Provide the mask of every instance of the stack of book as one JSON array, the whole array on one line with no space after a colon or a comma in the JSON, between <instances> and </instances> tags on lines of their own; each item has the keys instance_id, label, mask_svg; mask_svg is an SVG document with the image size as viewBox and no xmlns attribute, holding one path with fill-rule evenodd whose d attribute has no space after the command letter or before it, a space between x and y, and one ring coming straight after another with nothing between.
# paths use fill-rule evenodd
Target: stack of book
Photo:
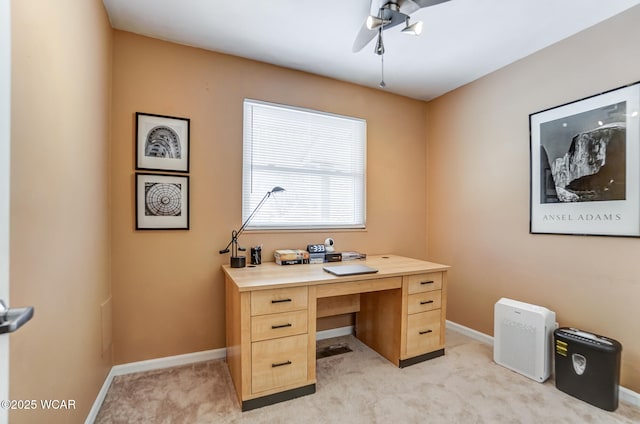
<instances>
[{"instance_id":1,"label":"stack of book","mask_svg":"<svg viewBox=\"0 0 640 424\"><path fill-rule=\"evenodd\" d=\"M303 264L309 264L309 252L305 250L297 249L280 249L274 251L275 262L280 265Z\"/></svg>"}]
</instances>

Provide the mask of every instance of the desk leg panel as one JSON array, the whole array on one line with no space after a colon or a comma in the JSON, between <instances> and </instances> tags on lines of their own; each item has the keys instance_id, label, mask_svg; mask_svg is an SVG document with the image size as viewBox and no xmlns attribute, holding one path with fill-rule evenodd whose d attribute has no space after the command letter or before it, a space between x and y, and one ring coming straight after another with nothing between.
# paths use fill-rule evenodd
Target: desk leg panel
<instances>
[{"instance_id":1,"label":"desk leg panel","mask_svg":"<svg viewBox=\"0 0 640 424\"><path fill-rule=\"evenodd\" d=\"M242 396L241 375L241 357L240 320L241 311L240 302L240 294L233 283L226 276L225 281L225 309L226 343L226 359L238 398L241 400Z\"/></svg>"},{"instance_id":2,"label":"desk leg panel","mask_svg":"<svg viewBox=\"0 0 640 424\"><path fill-rule=\"evenodd\" d=\"M250 292L239 292L235 284L226 277L225 280L225 301L226 339L227 350L226 359L238 398L240 401L250 393L251 388L250 383L251 367L250 348L246 350L246 346L250 346L250 318L249 314L250 302Z\"/></svg>"},{"instance_id":3,"label":"desk leg panel","mask_svg":"<svg viewBox=\"0 0 640 424\"><path fill-rule=\"evenodd\" d=\"M446 320L447 306L448 276L448 272L443 272L442 275L441 301L441 324L440 341L440 345L444 348L446 342L445 338L446 334Z\"/></svg>"},{"instance_id":4,"label":"desk leg panel","mask_svg":"<svg viewBox=\"0 0 640 424\"><path fill-rule=\"evenodd\" d=\"M307 351L308 355L307 365L308 367L307 374L308 382L311 383L316 383L316 338L317 316L317 288L311 285L308 289L308 347ZM315 384L314 385L314 392L315 390Z\"/></svg>"},{"instance_id":5,"label":"desk leg panel","mask_svg":"<svg viewBox=\"0 0 640 424\"><path fill-rule=\"evenodd\" d=\"M360 294L360 311L357 315L356 322L356 337L394 364L399 365L401 343L402 305L402 289L394 289Z\"/></svg>"}]
</instances>

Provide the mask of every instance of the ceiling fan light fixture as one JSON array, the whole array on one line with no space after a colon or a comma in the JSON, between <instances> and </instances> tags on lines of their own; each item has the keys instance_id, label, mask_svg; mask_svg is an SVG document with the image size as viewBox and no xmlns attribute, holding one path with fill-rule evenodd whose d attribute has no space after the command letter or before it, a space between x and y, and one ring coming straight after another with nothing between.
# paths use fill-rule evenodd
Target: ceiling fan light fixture
<instances>
[{"instance_id":1,"label":"ceiling fan light fixture","mask_svg":"<svg viewBox=\"0 0 640 424\"><path fill-rule=\"evenodd\" d=\"M400 31L403 33L418 36L422 33L423 27L423 23L422 21L418 21L410 25L408 23L408 19L407 19L405 28Z\"/></svg>"},{"instance_id":2,"label":"ceiling fan light fixture","mask_svg":"<svg viewBox=\"0 0 640 424\"><path fill-rule=\"evenodd\" d=\"M367 17L366 22L366 26L369 30L373 30L378 29L378 28L391 22L390 20L386 20L379 17L373 16L372 17L371 15Z\"/></svg>"}]
</instances>

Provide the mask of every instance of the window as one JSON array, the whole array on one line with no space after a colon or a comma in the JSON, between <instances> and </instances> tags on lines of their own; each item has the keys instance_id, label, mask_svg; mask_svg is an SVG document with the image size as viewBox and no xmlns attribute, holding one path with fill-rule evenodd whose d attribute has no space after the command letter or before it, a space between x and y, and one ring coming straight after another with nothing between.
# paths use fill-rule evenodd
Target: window
<instances>
[{"instance_id":1,"label":"window","mask_svg":"<svg viewBox=\"0 0 640 424\"><path fill-rule=\"evenodd\" d=\"M273 187L280 186L287 190L270 197L246 228L252 229L320 229L365 228L365 174L366 152L366 120L246 99L244 103L243 188L243 221L247 218L262 199Z\"/></svg>"}]
</instances>

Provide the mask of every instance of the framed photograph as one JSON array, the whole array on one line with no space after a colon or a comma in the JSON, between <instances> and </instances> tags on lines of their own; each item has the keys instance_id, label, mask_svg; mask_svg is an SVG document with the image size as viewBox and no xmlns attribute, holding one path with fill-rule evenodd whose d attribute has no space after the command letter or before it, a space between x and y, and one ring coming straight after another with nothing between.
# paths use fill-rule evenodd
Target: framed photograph
<instances>
[{"instance_id":1,"label":"framed photograph","mask_svg":"<svg viewBox=\"0 0 640 424\"><path fill-rule=\"evenodd\" d=\"M136 187L136 230L155 229L189 229L189 176L157 174L136 173L135 183Z\"/></svg>"},{"instance_id":2,"label":"framed photograph","mask_svg":"<svg viewBox=\"0 0 640 424\"><path fill-rule=\"evenodd\" d=\"M159 170L181 172L189 172L189 148L190 120L186 118L173 117L136 112L136 170Z\"/></svg>"},{"instance_id":3,"label":"framed photograph","mask_svg":"<svg viewBox=\"0 0 640 424\"><path fill-rule=\"evenodd\" d=\"M623 236L640 237L640 83L635 83L530 115L530 233Z\"/></svg>"}]
</instances>

